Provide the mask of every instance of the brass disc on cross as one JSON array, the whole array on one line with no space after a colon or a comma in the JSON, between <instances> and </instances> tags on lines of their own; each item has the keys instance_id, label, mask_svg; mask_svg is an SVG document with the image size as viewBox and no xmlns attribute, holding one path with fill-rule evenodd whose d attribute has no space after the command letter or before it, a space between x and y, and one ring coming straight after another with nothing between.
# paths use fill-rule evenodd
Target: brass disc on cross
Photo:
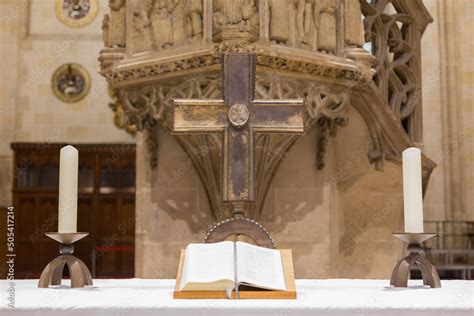
<instances>
[{"instance_id":1,"label":"brass disc on cross","mask_svg":"<svg viewBox=\"0 0 474 316\"><path fill-rule=\"evenodd\" d=\"M237 103L237 104L232 105L229 109L228 114L228 118L230 122L234 127L238 128L242 127L248 122L250 114L248 109L246 105Z\"/></svg>"}]
</instances>

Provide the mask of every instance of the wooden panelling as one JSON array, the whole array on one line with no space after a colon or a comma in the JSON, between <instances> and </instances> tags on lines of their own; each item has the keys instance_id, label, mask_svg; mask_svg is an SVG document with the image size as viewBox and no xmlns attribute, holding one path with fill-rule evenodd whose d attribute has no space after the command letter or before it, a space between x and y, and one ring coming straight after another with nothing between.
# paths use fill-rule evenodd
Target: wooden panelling
<instances>
[{"instance_id":1,"label":"wooden panelling","mask_svg":"<svg viewBox=\"0 0 474 316\"><path fill-rule=\"evenodd\" d=\"M74 145L79 151L78 231L90 232L89 236L75 244L75 255L84 261L91 270L95 277L134 277L135 205L135 145L87 144ZM16 261L15 278L37 278L46 264L58 254L58 244L45 236L45 232L57 230L59 151L64 144L47 144L15 143L11 145L15 153L15 173L13 191L13 198L15 209ZM2 278L6 272L0 269Z\"/></svg>"}]
</instances>

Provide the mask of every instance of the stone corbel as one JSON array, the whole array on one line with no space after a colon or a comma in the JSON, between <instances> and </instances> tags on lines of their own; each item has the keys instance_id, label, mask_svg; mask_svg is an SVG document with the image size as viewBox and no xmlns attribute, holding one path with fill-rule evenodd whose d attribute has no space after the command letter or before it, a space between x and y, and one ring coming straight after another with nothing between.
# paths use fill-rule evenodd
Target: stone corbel
<instances>
[{"instance_id":1,"label":"stone corbel","mask_svg":"<svg viewBox=\"0 0 474 316\"><path fill-rule=\"evenodd\" d=\"M124 107L122 102L118 96L115 90L109 88L109 94L113 101L109 103L109 106L112 110L114 114L114 125L120 129L123 129L133 136L136 136L137 128L135 124L130 124L128 117L125 113Z\"/></svg>"},{"instance_id":2,"label":"stone corbel","mask_svg":"<svg viewBox=\"0 0 474 316\"><path fill-rule=\"evenodd\" d=\"M147 133L146 142L150 159L149 164L152 169L157 168L158 158L158 133L159 123L166 125L164 112L165 114L164 103L159 99L162 97L160 89L154 86L149 86L151 87L140 88L132 90L123 89L119 89L117 93L119 102L123 110L123 117L122 121L124 126L133 126L135 132L139 131Z\"/></svg>"},{"instance_id":3,"label":"stone corbel","mask_svg":"<svg viewBox=\"0 0 474 316\"><path fill-rule=\"evenodd\" d=\"M152 170L156 168L158 165L158 152L159 148L158 137L158 129L160 128L158 124L154 124L149 127L146 131L147 135L146 139L146 143L147 149L149 153L149 165Z\"/></svg>"},{"instance_id":4,"label":"stone corbel","mask_svg":"<svg viewBox=\"0 0 474 316\"><path fill-rule=\"evenodd\" d=\"M154 86L150 86L133 90L124 89L119 89L118 94L124 108L125 113L128 118L129 123L136 125L138 130L141 131L155 124L155 121L162 121L164 118L165 108L164 110L165 104L161 102L162 96L160 89Z\"/></svg>"}]
</instances>

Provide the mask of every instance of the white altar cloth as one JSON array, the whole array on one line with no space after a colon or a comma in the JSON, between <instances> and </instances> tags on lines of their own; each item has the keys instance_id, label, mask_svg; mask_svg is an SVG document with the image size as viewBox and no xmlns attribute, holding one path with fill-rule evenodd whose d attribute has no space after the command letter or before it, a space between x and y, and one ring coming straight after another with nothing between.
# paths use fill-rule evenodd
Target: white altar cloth
<instances>
[{"instance_id":1,"label":"white altar cloth","mask_svg":"<svg viewBox=\"0 0 474 316\"><path fill-rule=\"evenodd\" d=\"M95 279L93 288L69 289L64 286L46 289L37 288L37 280L15 280L15 310L9 309L6 302L8 281L0 280L1 298L0 315L35 315L39 316L96 315L100 316L119 315L219 315L227 316L242 315L271 315L275 316L306 315L427 315L474 315L474 281L442 281L442 288L436 289L422 288L420 281L411 281L411 289L395 289L388 286L389 280L359 280L339 279L317 280L296 280L298 295L297 300L173 300L172 295L175 280L129 279Z\"/></svg>"}]
</instances>

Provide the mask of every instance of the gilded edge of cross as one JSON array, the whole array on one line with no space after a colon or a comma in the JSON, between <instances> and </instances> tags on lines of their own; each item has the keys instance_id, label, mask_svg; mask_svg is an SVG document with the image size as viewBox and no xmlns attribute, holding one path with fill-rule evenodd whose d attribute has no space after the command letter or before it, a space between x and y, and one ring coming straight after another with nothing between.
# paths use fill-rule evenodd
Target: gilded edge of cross
<instances>
[{"instance_id":1,"label":"gilded edge of cross","mask_svg":"<svg viewBox=\"0 0 474 316\"><path fill-rule=\"evenodd\" d=\"M303 134L305 129L304 122L304 99L274 100L255 100L255 94L256 66L255 68L256 55L252 53L223 53L221 61L222 77L222 89L223 99L202 100L196 99L173 99L171 131L173 135L204 133L222 133L221 166L221 198L223 202L242 203L250 203L256 201L254 133L280 133Z\"/></svg>"}]
</instances>

